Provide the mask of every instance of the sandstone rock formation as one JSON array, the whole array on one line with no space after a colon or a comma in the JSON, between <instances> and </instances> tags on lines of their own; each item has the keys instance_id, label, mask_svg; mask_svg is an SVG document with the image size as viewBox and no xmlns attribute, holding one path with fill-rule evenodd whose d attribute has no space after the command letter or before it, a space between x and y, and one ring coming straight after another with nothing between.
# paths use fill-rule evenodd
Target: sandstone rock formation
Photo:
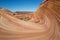
<instances>
[{"instance_id":1,"label":"sandstone rock formation","mask_svg":"<svg viewBox=\"0 0 60 40\"><path fill-rule=\"evenodd\" d=\"M60 0L48 0L46 1L42 4L41 5L38 9L34 14L31 20L28 21L30 22L26 21L28 22L21 20L20 20L17 18L11 15L7 14L9 12L5 12L2 10L0 10L0 16L1 14L0 19L0 40L60 40L60 10L59 12L60 8Z\"/></svg>"},{"instance_id":2,"label":"sandstone rock formation","mask_svg":"<svg viewBox=\"0 0 60 40\"><path fill-rule=\"evenodd\" d=\"M11 11L4 8L0 8L0 10L4 10L3 11L7 13L5 14L8 14L17 18L21 20L27 21L31 19L33 15L33 12L18 12L20 11L16 12L11 12Z\"/></svg>"},{"instance_id":3,"label":"sandstone rock formation","mask_svg":"<svg viewBox=\"0 0 60 40\"><path fill-rule=\"evenodd\" d=\"M31 19L33 15L33 12L25 12L27 11L23 12L18 12L20 11L16 12L15 12L14 16L22 20L27 21Z\"/></svg>"}]
</instances>

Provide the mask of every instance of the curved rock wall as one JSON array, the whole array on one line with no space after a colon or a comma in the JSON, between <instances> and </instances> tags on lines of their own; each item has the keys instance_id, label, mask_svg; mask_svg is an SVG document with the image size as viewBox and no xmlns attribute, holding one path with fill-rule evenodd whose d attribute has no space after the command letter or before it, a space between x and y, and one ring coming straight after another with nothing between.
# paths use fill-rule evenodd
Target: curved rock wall
<instances>
[{"instance_id":1,"label":"curved rock wall","mask_svg":"<svg viewBox=\"0 0 60 40\"><path fill-rule=\"evenodd\" d=\"M10 13L5 11L4 10L0 10L0 16L1 14L0 19L0 40L60 40L60 10L59 12L60 8L60 3L59 5L60 1L58 0L47 0L49 1L45 1L38 9L35 13L33 18L30 20L32 22L26 22L18 19L8 14L5 13Z\"/></svg>"}]
</instances>

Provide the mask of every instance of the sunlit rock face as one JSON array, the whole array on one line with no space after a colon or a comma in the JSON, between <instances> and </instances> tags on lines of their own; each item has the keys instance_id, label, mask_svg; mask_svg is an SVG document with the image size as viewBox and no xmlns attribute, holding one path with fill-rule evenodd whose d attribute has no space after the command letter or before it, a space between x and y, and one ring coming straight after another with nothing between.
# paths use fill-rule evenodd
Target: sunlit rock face
<instances>
[{"instance_id":1,"label":"sunlit rock face","mask_svg":"<svg viewBox=\"0 0 60 40\"><path fill-rule=\"evenodd\" d=\"M33 20L33 22L39 22L40 21L40 15L42 17L43 14L45 14L45 12L48 14L46 11L49 9L53 10L54 11L58 13L57 15L59 15L60 16L60 11L57 10L60 10L60 3L59 0L56 1L56 0L49 0L44 2L44 3L42 3L42 5L38 8L38 10L35 12L35 14L34 14L34 18L30 19ZM39 20L37 20L38 18ZM34 19L34 18L36 18ZM50 13L51 14L51 13ZM35 20L36 19L36 20Z\"/></svg>"},{"instance_id":2,"label":"sunlit rock face","mask_svg":"<svg viewBox=\"0 0 60 40\"><path fill-rule=\"evenodd\" d=\"M14 13L15 15L15 13L9 10L4 8L0 8L0 12L2 12L0 14L6 14L4 13L11 15L12 17Z\"/></svg>"},{"instance_id":3,"label":"sunlit rock face","mask_svg":"<svg viewBox=\"0 0 60 40\"><path fill-rule=\"evenodd\" d=\"M47 28L48 26L49 28L50 29L46 28L48 29L46 33L45 32L45 36L44 39L40 39L43 40L60 40L60 10L59 12L60 8L60 1L58 0L47 0L49 1L45 1L38 9L35 13L34 16L30 21L41 25L45 24ZM46 36L46 34L47 34L47 35Z\"/></svg>"},{"instance_id":4,"label":"sunlit rock face","mask_svg":"<svg viewBox=\"0 0 60 40\"><path fill-rule=\"evenodd\" d=\"M60 3L59 5L60 1L58 0L48 0L46 1L42 4L41 5L38 9L34 14L31 20L28 21L28 22L18 19L15 17L11 15L7 14L8 13L10 12L6 12L2 10L0 10L0 16L1 14L0 19L0 40L60 40L60 10L59 12L60 8Z\"/></svg>"}]
</instances>

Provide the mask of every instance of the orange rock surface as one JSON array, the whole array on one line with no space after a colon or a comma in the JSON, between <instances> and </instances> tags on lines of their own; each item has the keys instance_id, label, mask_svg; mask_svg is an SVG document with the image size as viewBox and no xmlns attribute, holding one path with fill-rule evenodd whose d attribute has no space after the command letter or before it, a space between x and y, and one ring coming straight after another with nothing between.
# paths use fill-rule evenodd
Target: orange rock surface
<instances>
[{"instance_id":1,"label":"orange rock surface","mask_svg":"<svg viewBox=\"0 0 60 40\"><path fill-rule=\"evenodd\" d=\"M13 14L14 16L22 20L27 21L31 19L33 15L33 12L25 12L27 11L23 12L18 12L20 11L14 13L16 14Z\"/></svg>"},{"instance_id":2,"label":"orange rock surface","mask_svg":"<svg viewBox=\"0 0 60 40\"><path fill-rule=\"evenodd\" d=\"M0 40L60 40L60 10L59 12L60 8L60 0L48 0L46 1L42 4L41 5L38 9L34 14L31 20L27 21L27 22L19 19L11 15L8 14L6 14L11 12L7 12L1 9L0 12Z\"/></svg>"}]
</instances>

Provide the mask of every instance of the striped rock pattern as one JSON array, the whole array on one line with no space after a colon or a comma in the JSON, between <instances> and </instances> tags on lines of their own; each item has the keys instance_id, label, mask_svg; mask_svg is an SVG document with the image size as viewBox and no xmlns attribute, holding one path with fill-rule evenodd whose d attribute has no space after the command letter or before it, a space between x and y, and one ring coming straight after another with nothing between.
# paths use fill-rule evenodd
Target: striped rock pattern
<instances>
[{"instance_id":1,"label":"striped rock pattern","mask_svg":"<svg viewBox=\"0 0 60 40\"><path fill-rule=\"evenodd\" d=\"M34 17L31 17L33 18L29 21L28 22L20 20L14 17L12 17L14 16L7 14L11 12L4 11L2 8L0 11L0 40L60 40L60 10L59 12L60 8L60 1L58 0L48 0L46 1L42 4L41 5L38 9L34 14ZM31 21L31 22L30 23L30 21Z\"/></svg>"}]
</instances>

